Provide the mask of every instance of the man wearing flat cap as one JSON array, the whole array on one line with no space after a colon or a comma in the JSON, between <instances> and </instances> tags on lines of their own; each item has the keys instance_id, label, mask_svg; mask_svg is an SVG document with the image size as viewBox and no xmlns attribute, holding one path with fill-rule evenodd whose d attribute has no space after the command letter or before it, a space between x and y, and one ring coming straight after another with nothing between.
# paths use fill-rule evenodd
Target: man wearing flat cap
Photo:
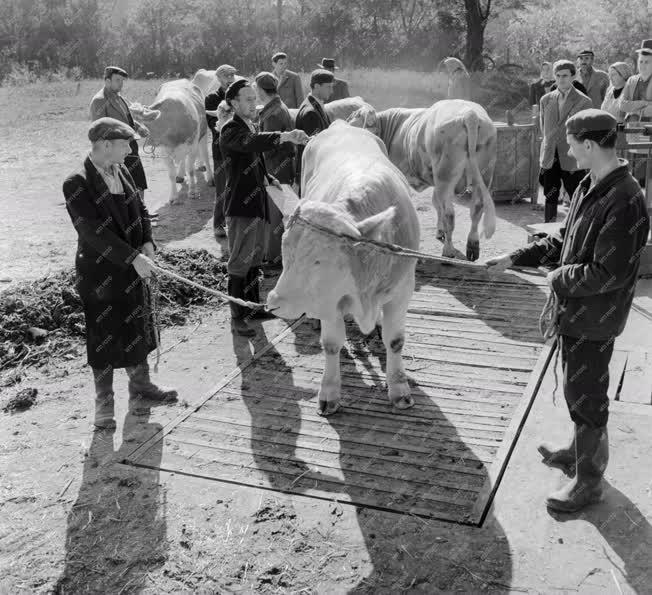
<instances>
[{"instance_id":1,"label":"man wearing flat cap","mask_svg":"<svg viewBox=\"0 0 652 595\"><path fill-rule=\"evenodd\" d=\"M287 54L283 52L277 52L272 57L273 74L279 79L278 92L281 99L286 106L291 109L297 109L300 105L304 98L304 94L301 81L299 75L287 68L288 60Z\"/></svg>"},{"instance_id":2,"label":"man wearing flat cap","mask_svg":"<svg viewBox=\"0 0 652 595\"><path fill-rule=\"evenodd\" d=\"M149 135L147 127L135 121L132 115L127 102L121 93L124 81L129 76L126 71L116 66L107 66L104 71L104 87L93 96L90 105L90 118L91 122L103 117L110 117L118 120L133 128L140 137L145 137ZM134 138L130 145L131 151L124 161L144 201L144 192L148 186L143 166L139 156L138 144Z\"/></svg>"},{"instance_id":3,"label":"man wearing flat cap","mask_svg":"<svg viewBox=\"0 0 652 595\"><path fill-rule=\"evenodd\" d=\"M609 77L607 72L594 68L594 53L590 50L583 50L578 54L577 59L579 68L575 79L582 83L585 89L584 93L592 100L592 107L600 109L610 83Z\"/></svg>"},{"instance_id":4,"label":"man wearing flat cap","mask_svg":"<svg viewBox=\"0 0 652 595\"><path fill-rule=\"evenodd\" d=\"M333 101L350 97L349 87L347 82L334 76L333 91L329 99L328 99L323 103L328 103ZM339 70L339 67L335 65L335 60L331 58L322 58L322 62L317 65L321 69L327 70L335 75L335 70Z\"/></svg>"},{"instance_id":5,"label":"man wearing flat cap","mask_svg":"<svg viewBox=\"0 0 652 595\"><path fill-rule=\"evenodd\" d=\"M226 185L226 167L219 146L219 132L215 127L218 117L206 114L207 123L212 135L212 155L214 170L215 200L213 219L213 231L216 238L226 237L225 227L224 204ZM205 98L205 109L213 111L217 110L220 104L225 98L225 94L229 85L234 82L237 69L229 64L222 64L216 70L216 77L220 86L213 92L208 94Z\"/></svg>"},{"instance_id":6,"label":"man wearing flat cap","mask_svg":"<svg viewBox=\"0 0 652 595\"><path fill-rule=\"evenodd\" d=\"M334 76L332 72L323 69L319 69L311 72L310 85L311 90L302 103L296 117L296 127L301 130L305 131L308 136L313 136L322 131L328 128L331 122L324 109L325 102L329 99L332 94L334 81ZM301 161L303 153L303 147L299 147L297 151L297 161L296 170L297 184L301 186Z\"/></svg>"},{"instance_id":7,"label":"man wearing flat cap","mask_svg":"<svg viewBox=\"0 0 652 595\"><path fill-rule=\"evenodd\" d=\"M575 469L575 479L546 499L547 506L555 511L574 512L600 499L602 492L601 482L609 457L607 429L609 400L607 394L609 383L609 366L615 339L624 329L632 302L639 269L639 258L649 235L649 216L640 186L629 173L627 163L616 155L617 120L610 113L596 109L587 109L575 114L565 125L570 152L581 167L589 170L589 174L581 181L572 199L568 215L559 232L506 255L487 261L490 271L500 272L511 266L528 266L551 265L556 267L547 277L550 289L558 298L557 330L562 363L564 395L574 427L573 436L566 447L554 447L544 443L538 448L546 463Z\"/></svg>"},{"instance_id":8,"label":"man wearing flat cap","mask_svg":"<svg viewBox=\"0 0 652 595\"><path fill-rule=\"evenodd\" d=\"M227 166L227 187L225 212L228 229L229 259L227 265L229 295L260 304L259 280L264 248L264 223L269 221L266 184L280 185L278 181L267 172L262 152L278 149L284 142L299 144L307 142L308 136L300 130L280 132L257 132L252 122L256 115L257 94L247 80L242 79L232 83L226 91L225 98L233 111L233 118L222 127L220 135L220 147ZM232 331L243 336L255 336L255 330L248 325L248 320L268 317L267 313L260 309L253 311L245 307L231 303Z\"/></svg>"},{"instance_id":9,"label":"man wearing flat cap","mask_svg":"<svg viewBox=\"0 0 652 595\"><path fill-rule=\"evenodd\" d=\"M88 134L92 147L81 170L67 177L63 184L66 207L78 236L76 259L77 289L83 304L86 326L87 362L92 368L95 384L95 427L100 428L115 428L114 409L113 370L126 367L130 397L140 397L155 401L168 401L176 399L177 391L160 388L151 382L146 356L156 347L155 327L148 309L149 289L144 280L151 276L155 248L148 212L131 174L123 162L130 153L130 143L137 137L133 128L115 118L103 117L91 123Z\"/></svg>"}]
</instances>

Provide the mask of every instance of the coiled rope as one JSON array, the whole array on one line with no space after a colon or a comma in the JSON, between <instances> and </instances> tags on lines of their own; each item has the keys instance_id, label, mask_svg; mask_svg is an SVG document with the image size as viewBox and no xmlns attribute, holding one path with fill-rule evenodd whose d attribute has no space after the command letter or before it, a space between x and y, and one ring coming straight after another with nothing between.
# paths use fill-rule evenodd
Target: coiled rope
<instances>
[{"instance_id":1,"label":"coiled rope","mask_svg":"<svg viewBox=\"0 0 652 595\"><path fill-rule=\"evenodd\" d=\"M559 384L557 367L561 345L559 339L559 321L561 313L559 299L554 290L550 288L550 292L539 319L539 329L545 341L554 338L556 350L553 367L554 381L554 385L552 394L553 404L556 404L556 394Z\"/></svg>"}]
</instances>

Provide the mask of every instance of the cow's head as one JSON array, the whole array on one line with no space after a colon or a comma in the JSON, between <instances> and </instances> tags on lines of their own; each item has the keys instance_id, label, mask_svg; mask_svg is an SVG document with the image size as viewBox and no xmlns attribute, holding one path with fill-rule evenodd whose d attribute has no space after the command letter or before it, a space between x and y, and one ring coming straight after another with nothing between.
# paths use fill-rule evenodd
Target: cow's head
<instances>
[{"instance_id":1,"label":"cow's head","mask_svg":"<svg viewBox=\"0 0 652 595\"><path fill-rule=\"evenodd\" d=\"M368 130L377 136L381 136L380 122L375 109L371 105L366 105L354 111L346 120L350 125Z\"/></svg>"},{"instance_id":2,"label":"cow's head","mask_svg":"<svg viewBox=\"0 0 652 595\"><path fill-rule=\"evenodd\" d=\"M129 108L132 114L138 118L143 121L152 121L158 118L161 114L160 110L153 110L137 102L130 104Z\"/></svg>"},{"instance_id":3,"label":"cow's head","mask_svg":"<svg viewBox=\"0 0 652 595\"><path fill-rule=\"evenodd\" d=\"M395 213L394 207L358 222L354 221L347 213L329 204L319 202L303 201L290 219L282 240L283 271L275 287L268 295L267 304L269 308L275 310L275 314L283 318L297 318L304 313L311 317L323 320L333 320L336 316L352 312L360 303L357 273L360 269L358 261L369 253L353 247L353 243L311 227L309 223L313 223L332 232L356 238L378 239L386 227L392 224Z\"/></svg>"}]
</instances>

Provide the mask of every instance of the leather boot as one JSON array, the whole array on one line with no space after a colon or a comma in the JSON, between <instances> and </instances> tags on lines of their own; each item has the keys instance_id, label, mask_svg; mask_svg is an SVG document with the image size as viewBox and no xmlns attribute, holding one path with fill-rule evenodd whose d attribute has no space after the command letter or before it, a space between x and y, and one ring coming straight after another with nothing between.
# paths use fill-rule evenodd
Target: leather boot
<instances>
[{"instance_id":1,"label":"leather boot","mask_svg":"<svg viewBox=\"0 0 652 595\"><path fill-rule=\"evenodd\" d=\"M607 427L599 428L593 428L583 425L577 426L575 438L576 462L576 475L568 484L550 495L545 502L549 509L559 512L576 512L591 504L598 502L602 496L602 488L601 481L609 459Z\"/></svg>"},{"instance_id":2,"label":"leather boot","mask_svg":"<svg viewBox=\"0 0 652 595\"><path fill-rule=\"evenodd\" d=\"M165 387L160 387L151 382L148 363L145 361L135 366L125 368L129 377L129 393L131 398L138 398L138 397L152 401L167 402L172 402L177 400L178 396L177 390Z\"/></svg>"},{"instance_id":3,"label":"leather boot","mask_svg":"<svg viewBox=\"0 0 652 595\"><path fill-rule=\"evenodd\" d=\"M93 424L98 429L116 429L114 406L113 377L113 368L109 366L104 369L92 368L95 387L95 416Z\"/></svg>"},{"instance_id":4,"label":"leather boot","mask_svg":"<svg viewBox=\"0 0 652 595\"><path fill-rule=\"evenodd\" d=\"M241 336L253 337L257 332L247 324L246 317L250 315L251 309L231 302L228 302L231 310L232 326L232 332L236 333ZM245 291L247 277L242 277L229 275L228 280L228 294L233 297L246 300Z\"/></svg>"},{"instance_id":5,"label":"leather boot","mask_svg":"<svg viewBox=\"0 0 652 595\"><path fill-rule=\"evenodd\" d=\"M548 443L544 443L538 446L537 450L543 457L543 462L547 465L551 466L574 467L575 461L575 438L576 426L575 428L569 445L565 447L558 446L554 446Z\"/></svg>"},{"instance_id":6,"label":"leather boot","mask_svg":"<svg viewBox=\"0 0 652 595\"><path fill-rule=\"evenodd\" d=\"M249 272L246 278L245 291L245 300L261 304L260 289L260 280L262 273L262 269L259 267L253 267ZM275 317L272 313L265 310L264 307L256 309L249 309L248 317L252 319L263 320L275 318Z\"/></svg>"},{"instance_id":7,"label":"leather boot","mask_svg":"<svg viewBox=\"0 0 652 595\"><path fill-rule=\"evenodd\" d=\"M546 223L551 222L555 222L557 218L557 204L551 203L546 203L544 210L544 222Z\"/></svg>"}]
</instances>

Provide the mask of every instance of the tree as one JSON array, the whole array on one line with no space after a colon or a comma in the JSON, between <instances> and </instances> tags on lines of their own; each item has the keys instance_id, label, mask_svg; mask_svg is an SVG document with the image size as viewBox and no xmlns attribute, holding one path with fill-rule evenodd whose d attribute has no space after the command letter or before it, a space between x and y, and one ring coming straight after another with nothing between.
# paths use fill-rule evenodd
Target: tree
<instances>
[{"instance_id":1,"label":"tree","mask_svg":"<svg viewBox=\"0 0 652 595\"><path fill-rule=\"evenodd\" d=\"M465 54L465 62L468 68L472 70L484 70L483 54L484 44L484 34L491 8L491 0L486 0L485 10L482 9L482 0L465 0L465 15L467 28Z\"/></svg>"}]
</instances>

